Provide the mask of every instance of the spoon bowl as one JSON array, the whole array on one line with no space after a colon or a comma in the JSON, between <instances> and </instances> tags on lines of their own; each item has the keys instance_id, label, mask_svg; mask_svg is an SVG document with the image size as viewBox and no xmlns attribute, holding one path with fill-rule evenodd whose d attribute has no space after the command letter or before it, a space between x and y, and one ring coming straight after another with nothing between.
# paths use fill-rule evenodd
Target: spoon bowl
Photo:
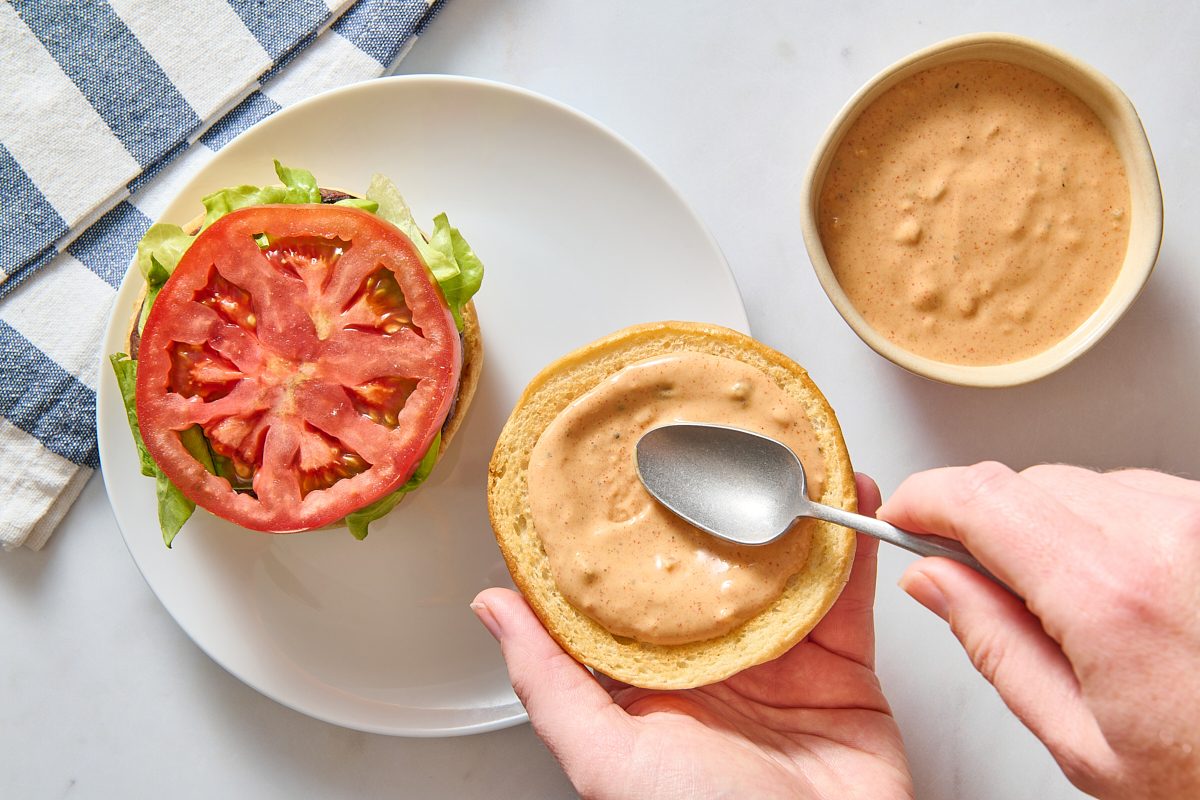
<instances>
[{"instance_id":1,"label":"spoon bowl","mask_svg":"<svg viewBox=\"0 0 1200 800\"><path fill-rule=\"evenodd\" d=\"M793 451L777 441L746 430L716 425L692 423L665 425L643 434L636 446L638 475L651 494L671 511L710 534L739 544L760 545L772 542L791 529L808 500L805 471Z\"/></svg>"},{"instance_id":2,"label":"spoon bowl","mask_svg":"<svg viewBox=\"0 0 1200 800\"><path fill-rule=\"evenodd\" d=\"M635 447L637 472L646 490L668 509L701 530L723 539L743 545L765 545L788 533L801 518L814 518L851 528L921 555L946 557L966 565L1005 586L974 559L958 541L937 536L913 534L880 520L815 502L808 497L804 467L794 452L783 443L758 433L734 427L703 423L674 423L654 428L641 436Z\"/></svg>"}]
</instances>

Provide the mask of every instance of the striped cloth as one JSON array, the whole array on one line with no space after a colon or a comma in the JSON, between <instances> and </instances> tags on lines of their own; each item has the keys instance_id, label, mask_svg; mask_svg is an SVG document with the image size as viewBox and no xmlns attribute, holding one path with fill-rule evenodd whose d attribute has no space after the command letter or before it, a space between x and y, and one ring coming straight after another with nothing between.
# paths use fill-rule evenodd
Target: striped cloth
<instances>
[{"instance_id":1,"label":"striped cloth","mask_svg":"<svg viewBox=\"0 0 1200 800\"><path fill-rule=\"evenodd\" d=\"M403 56L444 0L9 0L0 5L0 288L0 546L41 548L99 462L94 418L101 342L109 308L140 238L182 184L238 133L283 107L324 90L378 76Z\"/></svg>"}]
</instances>

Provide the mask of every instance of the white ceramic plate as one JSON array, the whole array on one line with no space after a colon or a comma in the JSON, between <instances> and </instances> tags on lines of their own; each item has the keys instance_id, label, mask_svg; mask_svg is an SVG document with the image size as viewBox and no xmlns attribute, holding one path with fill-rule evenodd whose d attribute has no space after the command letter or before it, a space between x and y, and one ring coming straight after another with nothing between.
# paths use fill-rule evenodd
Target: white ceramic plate
<instances>
[{"instance_id":1,"label":"white ceramic plate","mask_svg":"<svg viewBox=\"0 0 1200 800\"><path fill-rule=\"evenodd\" d=\"M511 690L498 648L467 608L477 590L510 582L487 521L485 490L487 465L496 437L521 390L540 368L563 353L625 325L663 319L701 320L749 330L736 285L716 244L678 194L644 158L607 129L562 104L510 86L457 77L411 76L377 80L321 95L272 116L222 149L167 208L163 219L182 223L198 213L200 196L226 185L275 183L271 159L312 170L321 185L362 191L375 171L395 180L424 224L445 209L486 263L484 286L476 300L484 338L485 364L477 395L461 431L425 486L357 543L344 529L282 537L250 533L198 510L168 551L157 528L153 480L141 477L115 381L105 363L99 397L99 440L106 488L130 552L154 593L196 644L234 675L267 696L306 714L349 728L389 734L435 736L478 732L516 724L527 717ZM134 269L120 287L103 354L119 352L142 280Z\"/></svg>"}]
</instances>

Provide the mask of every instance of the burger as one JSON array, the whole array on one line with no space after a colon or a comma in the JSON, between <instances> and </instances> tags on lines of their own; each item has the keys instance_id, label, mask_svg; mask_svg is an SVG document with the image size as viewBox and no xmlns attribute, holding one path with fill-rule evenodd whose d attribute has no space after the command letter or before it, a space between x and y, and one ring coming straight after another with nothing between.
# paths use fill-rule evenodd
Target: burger
<instances>
[{"instance_id":1,"label":"burger","mask_svg":"<svg viewBox=\"0 0 1200 800\"><path fill-rule=\"evenodd\" d=\"M138 244L136 260L146 286L130 324L128 352L111 355L144 475L155 479L160 527L167 547L197 506L255 532L291 533L344 524L357 539L427 478L463 419L478 380L482 353L478 321L471 299L481 285L483 265L460 233L441 213L426 236L392 181L377 174L361 196L319 187L311 172L274 163L281 185L231 187L203 197L204 213L186 226L155 223Z\"/></svg>"}]
</instances>

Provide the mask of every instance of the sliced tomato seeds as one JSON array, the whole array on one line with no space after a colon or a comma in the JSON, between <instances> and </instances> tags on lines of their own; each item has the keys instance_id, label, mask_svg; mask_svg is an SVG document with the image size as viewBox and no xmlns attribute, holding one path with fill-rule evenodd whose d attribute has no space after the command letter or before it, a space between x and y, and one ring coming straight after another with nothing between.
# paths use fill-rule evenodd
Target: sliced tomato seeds
<instances>
[{"instance_id":1,"label":"sliced tomato seeds","mask_svg":"<svg viewBox=\"0 0 1200 800\"><path fill-rule=\"evenodd\" d=\"M451 314L412 245L397 229L367 212L345 207L292 205L247 208L221 218L196 239L155 301L141 338L137 393L138 413L148 449L170 479L200 506L246 527L276 531L303 530L327 524L387 494L408 479L439 429L455 399L462 348ZM237 475L251 482L254 492L236 491L227 480L211 475L182 447L177 432L200 424L214 452L230 460Z\"/></svg>"}]
</instances>

